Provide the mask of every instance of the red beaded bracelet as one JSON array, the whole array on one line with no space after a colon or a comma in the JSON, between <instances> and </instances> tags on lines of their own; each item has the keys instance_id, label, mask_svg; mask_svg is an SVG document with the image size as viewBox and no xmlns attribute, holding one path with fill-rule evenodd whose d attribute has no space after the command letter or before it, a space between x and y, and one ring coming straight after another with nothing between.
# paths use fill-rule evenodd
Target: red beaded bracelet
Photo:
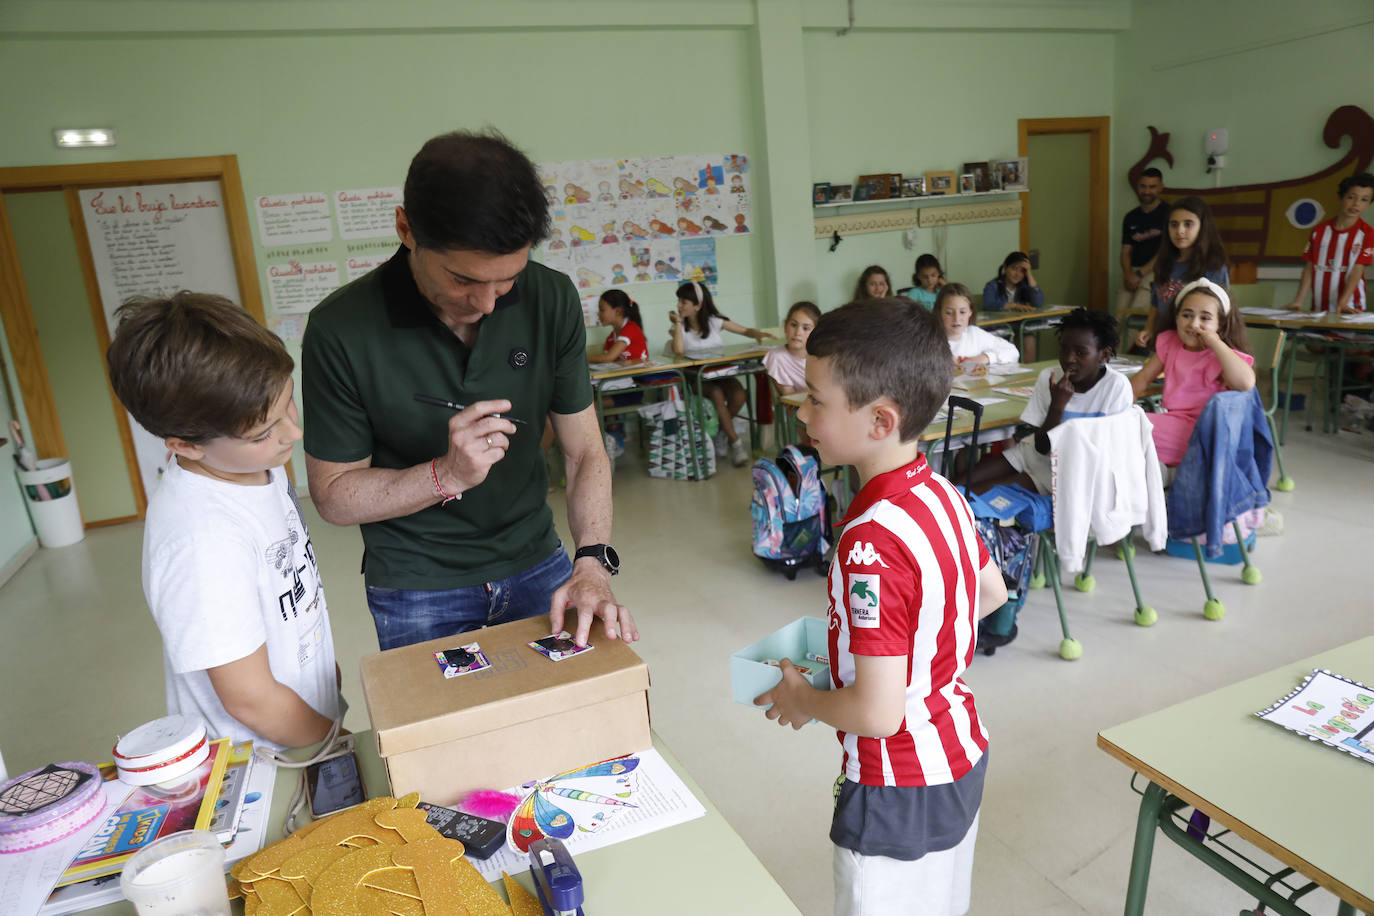
<instances>
[{"instance_id":1,"label":"red beaded bracelet","mask_svg":"<svg viewBox=\"0 0 1374 916\"><path fill-rule=\"evenodd\" d=\"M441 506L447 505L449 502L461 499L461 493L449 494L445 491L439 481L437 474L437 459L431 459L431 476L435 488L442 500Z\"/></svg>"}]
</instances>

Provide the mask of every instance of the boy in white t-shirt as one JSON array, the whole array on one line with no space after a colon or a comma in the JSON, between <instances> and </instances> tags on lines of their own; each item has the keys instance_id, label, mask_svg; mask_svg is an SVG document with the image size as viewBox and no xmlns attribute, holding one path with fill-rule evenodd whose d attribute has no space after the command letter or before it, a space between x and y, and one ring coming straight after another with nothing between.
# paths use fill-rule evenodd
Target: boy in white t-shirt
<instances>
[{"instance_id":1,"label":"boy in white t-shirt","mask_svg":"<svg viewBox=\"0 0 1374 916\"><path fill-rule=\"evenodd\" d=\"M183 291L169 298L134 298L117 310L119 325L107 355L113 389L137 422L163 440L173 457L148 503L142 567L145 596L162 636L168 712L202 716L211 735L276 747L304 746L324 739L341 712L340 683L322 582L300 507L283 469L302 433L292 395L292 360L279 339L239 307L221 297Z\"/></svg>"},{"instance_id":2,"label":"boy in white t-shirt","mask_svg":"<svg viewBox=\"0 0 1374 916\"><path fill-rule=\"evenodd\" d=\"M1049 496L1052 491L1049 431L1065 420L1112 415L1128 410L1135 400L1128 378L1107 364L1120 342L1114 317L1079 307L1058 326L1060 368L1057 373L1052 366L1042 370L1035 383L1032 396L1022 414L1016 445L977 463L972 473L972 488L979 494L998 484L1015 483Z\"/></svg>"}]
</instances>

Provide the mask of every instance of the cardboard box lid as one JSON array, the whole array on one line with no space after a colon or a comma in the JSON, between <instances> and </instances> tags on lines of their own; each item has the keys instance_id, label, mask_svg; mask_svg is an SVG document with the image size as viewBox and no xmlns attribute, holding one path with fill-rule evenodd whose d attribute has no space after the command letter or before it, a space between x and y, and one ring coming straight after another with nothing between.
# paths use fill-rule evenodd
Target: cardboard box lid
<instances>
[{"instance_id":1,"label":"cardboard box lid","mask_svg":"<svg viewBox=\"0 0 1374 916\"><path fill-rule=\"evenodd\" d=\"M623 641L607 639L598 625L588 640L595 650L555 663L529 647L527 643L549 635L547 616L540 616L365 656L361 661L362 687L379 754L384 757L495 730L649 688L647 665ZM433 653L476 642L492 664L490 669L446 679Z\"/></svg>"}]
</instances>

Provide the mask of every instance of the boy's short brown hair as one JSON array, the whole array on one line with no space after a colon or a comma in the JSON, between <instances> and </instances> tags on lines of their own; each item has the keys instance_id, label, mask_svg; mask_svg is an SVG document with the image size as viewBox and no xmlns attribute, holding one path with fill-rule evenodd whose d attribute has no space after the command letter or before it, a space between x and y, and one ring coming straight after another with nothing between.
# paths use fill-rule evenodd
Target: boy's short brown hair
<instances>
[{"instance_id":1,"label":"boy's short brown hair","mask_svg":"<svg viewBox=\"0 0 1374 916\"><path fill-rule=\"evenodd\" d=\"M951 392L953 374L953 359L943 328L935 315L909 299L888 299L855 301L824 314L807 341L808 355L831 358L833 370L851 408L862 406L886 395L896 404L900 415L899 434L902 443L914 441L931 421Z\"/></svg>"},{"instance_id":2,"label":"boy's short brown hair","mask_svg":"<svg viewBox=\"0 0 1374 916\"><path fill-rule=\"evenodd\" d=\"M220 296L182 290L169 297L135 297L125 302L115 313L119 323L107 354L110 379L116 395L137 421L158 438L174 437L198 444L220 437L236 437L264 419L289 379L295 363L280 339L233 302Z\"/></svg>"}]
</instances>

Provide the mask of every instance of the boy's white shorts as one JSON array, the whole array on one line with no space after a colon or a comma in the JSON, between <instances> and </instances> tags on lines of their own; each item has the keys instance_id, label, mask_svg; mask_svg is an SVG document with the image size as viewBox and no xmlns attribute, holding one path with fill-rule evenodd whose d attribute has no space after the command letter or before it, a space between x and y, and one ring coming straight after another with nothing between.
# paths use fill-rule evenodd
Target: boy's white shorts
<instances>
[{"instance_id":1,"label":"boy's white shorts","mask_svg":"<svg viewBox=\"0 0 1374 916\"><path fill-rule=\"evenodd\" d=\"M914 861L906 861L880 856L866 856L835 845L833 860L836 916L963 916L970 908L972 874L978 819L976 815L964 839L954 848L928 854Z\"/></svg>"}]
</instances>

